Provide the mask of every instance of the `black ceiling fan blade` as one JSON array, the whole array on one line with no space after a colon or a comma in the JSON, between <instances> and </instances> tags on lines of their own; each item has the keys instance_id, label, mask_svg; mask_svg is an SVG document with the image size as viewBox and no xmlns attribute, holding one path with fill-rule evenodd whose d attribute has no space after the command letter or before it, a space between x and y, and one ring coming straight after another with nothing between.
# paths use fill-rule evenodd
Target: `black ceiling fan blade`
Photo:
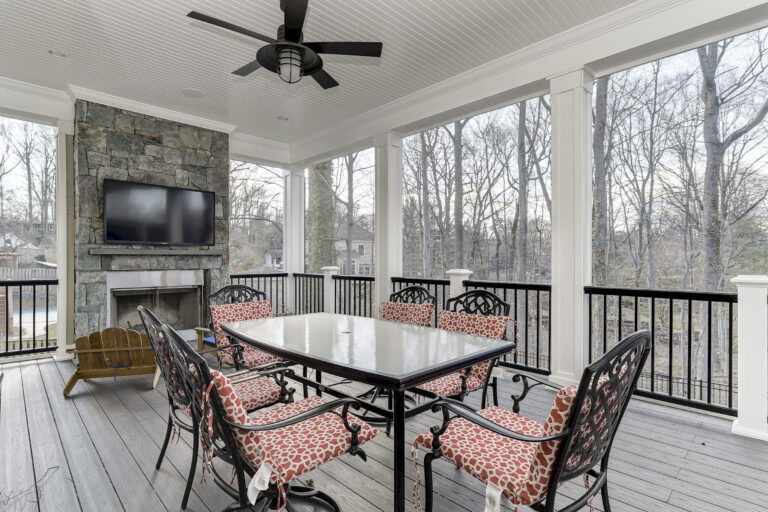
<instances>
[{"instance_id":1,"label":"black ceiling fan blade","mask_svg":"<svg viewBox=\"0 0 768 512\"><path fill-rule=\"evenodd\" d=\"M308 42L302 44L316 52L322 54L334 54L360 56L373 57L380 57L384 43L376 42Z\"/></svg>"},{"instance_id":2,"label":"black ceiling fan blade","mask_svg":"<svg viewBox=\"0 0 768 512\"><path fill-rule=\"evenodd\" d=\"M308 4L308 0L281 0L281 8L284 12L284 18L285 36L288 41L299 42L306 15Z\"/></svg>"},{"instance_id":3,"label":"black ceiling fan blade","mask_svg":"<svg viewBox=\"0 0 768 512\"><path fill-rule=\"evenodd\" d=\"M254 60L249 63L243 66L232 72L234 74L240 76L247 76L261 67L261 65L258 60Z\"/></svg>"},{"instance_id":4,"label":"black ceiling fan blade","mask_svg":"<svg viewBox=\"0 0 768 512\"><path fill-rule=\"evenodd\" d=\"M319 71L311 75L319 85L321 85L324 89L328 89L339 85L339 83L324 70L320 69Z\"/></svg>"},{"instance_id":5,"label":"black ceiling fan blade","mask_svg":"<svg viewBox=\"0 0 768 512\"><path fill-rule=\"evenodd\" d=\"M242 27L233 24L195 11L190 11L187 16L193 19L207 23L229 30L269 43L274 43L275 39Z\"/></svg>"}]
</instances>

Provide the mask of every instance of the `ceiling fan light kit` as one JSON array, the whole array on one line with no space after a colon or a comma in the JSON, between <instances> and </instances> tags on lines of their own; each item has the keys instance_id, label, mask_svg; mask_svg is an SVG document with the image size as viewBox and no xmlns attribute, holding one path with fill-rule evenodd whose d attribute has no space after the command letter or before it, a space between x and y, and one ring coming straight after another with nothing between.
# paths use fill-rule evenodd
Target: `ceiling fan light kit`
<instances>
[{"instance_id":1,"label":"ceiling fan light kit","mask_svg":"<svg viewBox=\"0 0 768 512\"><path fill-rule=\"evenodd\" d=\"M269 71L277 73L284 82L291 84L298 82L303 76L310 75L324 90L340 85L337 81L323 69L323 61L319 54L333 54L372 57L380 57L383 45L379 42L303 42L303 29L308 0L280 0L280 7L284 13L284 24L277 29L277 38L273 38L213 17L194 11L188 12L188 17L248 36L267 43L257 51L256 59L233 71L235 75L246 76L262 67Z\"/></svg>"}]
</instances>

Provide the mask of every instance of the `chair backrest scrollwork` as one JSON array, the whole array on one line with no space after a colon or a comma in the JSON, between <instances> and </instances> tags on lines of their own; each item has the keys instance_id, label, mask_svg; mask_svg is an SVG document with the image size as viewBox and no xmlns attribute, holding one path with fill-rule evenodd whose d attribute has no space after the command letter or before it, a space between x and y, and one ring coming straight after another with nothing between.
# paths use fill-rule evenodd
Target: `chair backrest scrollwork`
<instances>
[{"instance_id":1,"label":"chair backrest scrollwork","mask_svg":"<svg viewBox=\"0 0 768 512\"><path fill-rule=\"evenodd\" d=\"M153 350L157 364L162 373L169 397L179 406L190 406L190 397L185 391L183 376L178 367L178 362L174 358L174 350L167 336L162 328L163 324L153 312L143 306L138 306L138 311Z\"/></svg>"},{"instance_id":2,"label":"chair backrest scrollwork","mask_svg":"<svg viewBox=\"0 0 768 512\"><path fill-rule=\"evenodd\" d=\"M222 288L208 297L208 303L209 307L214 305L233 304L247 302L253 302L267 299L266 293L255 289L245 285L229 285Z\"/></svg>"},{"instance_id":3,"label":"chair backrest scrollwork","mask_svg":"<svg viewBox=\"0 0 768 512\"><path fill-rule=\"evenodd\" d=\"M397 291L391 294L389 298L391 302L401 303L418 304L432 303L434 305L437 299L431 294L427 288L420 286L408 286Z\"/></svg>"},{"instance_id":4,"label":"chair backrest scrollwork","mask_svg":"<svg viewBox=\"0 0 768 512\"><path fill-rule=\"evenodd\" d=\"M561 482L581 476L598 463L607 464L607 457L617 430L630 399L637 387L638 379L650 353L652 340L649 331L639 331L627 337L602 357L584 370L576 395L568 424L569 435L563 440L562 448L557 460L553 479ZM550 485L558 485L553 480Z\"/></svg>"},{"instance_id":5,"label":"chair backrest scrollwork","mask_svg":"<svg viewBox=\"0 0 768 512\"><path fill-rule=\"evenodd\" d=\"M508 316L510 311L510 304L504 301L495 294L488 290L471 290L447 300L445 310L449 311L460 312L490 316Z\"/></svg>"}]
</instances>

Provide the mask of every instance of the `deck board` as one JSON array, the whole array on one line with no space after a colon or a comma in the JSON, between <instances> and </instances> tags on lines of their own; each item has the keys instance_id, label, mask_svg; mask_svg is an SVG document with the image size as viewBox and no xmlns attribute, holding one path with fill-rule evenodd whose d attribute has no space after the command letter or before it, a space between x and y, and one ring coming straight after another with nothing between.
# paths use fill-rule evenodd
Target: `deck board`
<instances>
[{"instance_id":1,"label":"deck board","mask_svg":"<svg viewBox=\"0 0 768 512\"><path fill-rule=\"evenodd\" d=\"M24 498L0 504L1 510L48 511L54 496L63 500L59 510L119 510L145 512L178 510L191 457L191 435L183 432L178 442L170 445L160 472L153 469L167 425L167 399L162 382L156 390L151 389L151 376L124 377L115 382L106 378L78 384L69 400L60 395L73 365L45 359L30 363L8 363L1 367L5 373L0 404L0 494L10 489L28 489ZM768 502L768 444L730 435L730 421L634 399L616 438L608 481L614 512L764 511ZM369 462L347 455L302 477L335 496L345 511L392 511L392 439L385 436L382 428L379 435L365 446ZM435 463L435 511L483 510L485 487L470 476L442 459ZM198 467L188 510L195 512L220 511L232 502L209 478L202 484ZM410 441L440 420L429 412L407 422L406 486L409 503L415 474L410 457ZM536 389L524 403L523 412L536 420L544 420L554 397L551 391ZM560 488L558 503L563 504L583 492L583 482L568 482ZM511 408L510 394L517 385L504 380L501 406ZM52 464L60 467L36 492L34 482ZM324 512L318 504L295 502L299 512ZM480 398L472 395L468 400L476 408ZM347 384L349 390L365 389L361 385ZM514 508L505 502L503 510L510 511ZM594 509L603 510L599 498Z\"/></svg>"}]
</instances>

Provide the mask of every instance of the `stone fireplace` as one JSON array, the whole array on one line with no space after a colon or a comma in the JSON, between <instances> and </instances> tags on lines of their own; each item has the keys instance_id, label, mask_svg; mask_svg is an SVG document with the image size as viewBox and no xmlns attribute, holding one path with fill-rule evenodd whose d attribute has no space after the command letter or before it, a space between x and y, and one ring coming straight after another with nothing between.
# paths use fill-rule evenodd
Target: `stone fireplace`
<instances>
[{"instance_id":1,"label":"stone fireplace","mask_svg":"<svg viewBox=\"0 0 768 512\"><path fill-rule=\"evenodd\" d=\"M202 302L207 295L229 283L228 217L229 213L229 143L227 134L77 99L75 107L76 132L75 139L75 234L74 247L75 295L74 299L75 337L115 325L142 329L135 308L140 304L149 307L163 320L179 328L188 328L206 324L207 311ZM215 245L182 247L104 244L103 217L103 179L113 179L215 192Z\"/></svg>"}]
</instances>

